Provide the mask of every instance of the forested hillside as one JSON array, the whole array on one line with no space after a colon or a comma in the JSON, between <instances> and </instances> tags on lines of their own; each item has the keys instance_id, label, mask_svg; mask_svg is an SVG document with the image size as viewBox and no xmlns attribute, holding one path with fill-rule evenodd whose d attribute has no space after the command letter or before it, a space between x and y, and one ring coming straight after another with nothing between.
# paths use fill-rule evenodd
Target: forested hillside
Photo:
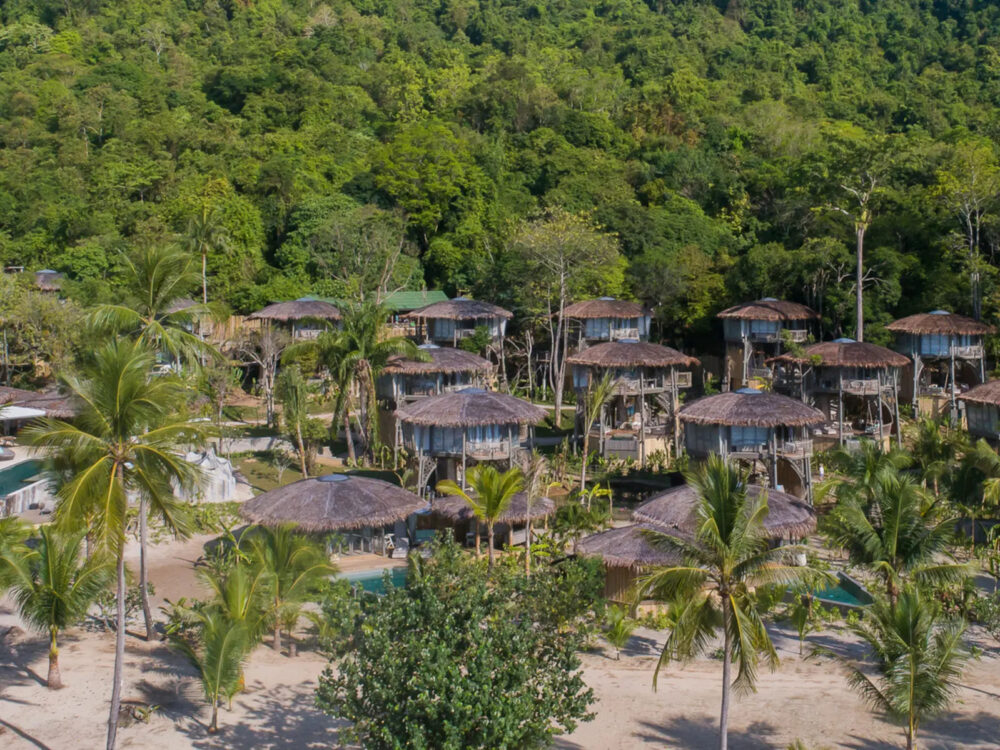
<instances>
[{"instance_id":1,"label":"forested hillside","mask_svg":"<svg viewBox=\"0 0 1000 750\"><path fill-rule=\"evenodd\" d=\"M198 229L227 238L208 245L209 295L239 312L305 293L344 296L376 285L386 270L375 261L403 250L386 283L470 293L519 309L529 273L511 238L532 234L532 219L581 223L613 235L625 260L588 284L654 304L665 339L691 344L707 342L718 309L746 297L787 296L823 309L825 334L853 333L855 223L865 225L868 338L882 339L882 325L896 315L939 307L972 314L979 274L984 319L995 320L1000 303L999 265L1000 6L986 0L687 0L538 0L5 0L0 7L0 254L3 264L65 271L68 293L83 304L113 298L123 254L152 243L197 243ZM862 214L857 193L871 194Z\"/></svg>"}]
</instances>

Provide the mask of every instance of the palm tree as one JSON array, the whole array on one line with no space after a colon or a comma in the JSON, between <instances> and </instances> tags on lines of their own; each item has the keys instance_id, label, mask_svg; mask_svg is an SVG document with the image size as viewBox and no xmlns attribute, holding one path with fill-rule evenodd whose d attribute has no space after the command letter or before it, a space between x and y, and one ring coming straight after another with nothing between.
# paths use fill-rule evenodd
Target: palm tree
<instances>
[{"instance_id":1,"label":"palm tree","mask_svg":"<svg viewBox=\"0 0 1000 750\"><path fill-rule=\"evenodd\" d=\"M922 583L937 583L959 579L967 575L967 567L958 564L937 562L938 555L946 555L953 535L954 519L941 513L930 496L909 476L888 470L879 476L870 487L870 501L866 504L856 497L845 497L838 502L828 518L827 533L832 543L846 550L853 564L869 567L884 580L889 601L896 601L900 581L909 578Z\"/></svg>"},{"instance_id":2,"label":"palm tree","mask_svg":"<svg viewBox=\"0 0 1000 750\"><path fill-rule=\"evenodd\" d=\"M202 305L208 305L207 288L207 255L209 251L224 251L228 244L228 236L224 227L221 222L221 217L218 208L210 206L207 202L203 202L200 212L196 213L188 222L185 240L185 246L192 254L201 256L201 275Z\"/></svg>"},{"instance_id":3,"label":"palm tree","mask_svg":"<svg viewBox=\"0 0 1000 750\"><path fill-rule=\"evenodd\" d=\"M214 735L218 730L218 706L223 697L231 702L232 698L241 688L244 664L253 644L245 621L228 619L222 612L207 609L196 613L198 622L197 635L192 643L179 636L172 636L172 643L185 654L200 676L207 701L211 707L211 716L208 732Z\"/></svg>"},{"instance_id":4,"label":"palm tree","mask_svg":"<svg viewBox=\"0 0 1000 750\"><path fill-rule=\"evenodd\" d=\"M298 346L315 346L318 351L319 360L328 370L338 386L338 392L331 429L335 431L342 416L349 433L346 417L347 399L353 384L359 395L361 416L360 421L365 452L372 458L378 441L376 413L375 388L376 378L392 356L399 355L423 361L429 359L413 342L405 338L384 336L387 310L372 299L356 305L348 305L342 308L343 318L341 330L322 333L316 340Z\"/></svg>"},{"instance_id":5,"label":"palm tree","mask_svg":"<svg viewBox=\"0 0 1000 750\"><path fill-rule=\"evenodd\" d=\"M244 551L241 538L239 554L220 570L205 569L199 570L199 578L211 591L213 595L209 605L212 610L221 613L227 620L244 623L248 637L253 646L261 642L266 627L270 610L268 594L268 571Z\"/></svg>"},{"instance_id":6,"label":"palm tree","mask_svg":"<svg viewBox=\"0 0 1000 750\"><path fill-rule=\"evenodd\" d=\"M14 572L10 565L10 561L19 560L26 550L24 542L29 535L27 526L16 516L7 516L0 519L0 592L5 591L11 583Z\"/></svg>"},{"instance_id":7,"label":"palm tree","mask_svg":"<svg viewBox=\"0 0 1000 750\"><path fill-rule=\"evenodd\" d=\"M141 251L134 256L125 258L124 299L121 303L96 305L88 316L87 323L98 332L135 337L157 352L166 352L176 361L200 361L210 356L217 356L215 349L192 332L192 328L198 318L213 314L207 304L188 304L187 295L197 283L197 275L192 266L191 256L176 248L165 246L153 246Z\"/></svg>"},{"instance_id":8,"label":"palm tree","mask_svg":"<svg viewBox=\"0 0 1000 750\"><path fill-rule=\"evenodd\" d=\"M549 468L547 459L533 449L527 457L523 471L523 476L526 495L526 525L524 570L526 576L530 577L531 568L532 534L531 513L535 500L542 496L542 485L547 477Z\"/></svg>"},{"instance_id":9,"label":"palm tree","mask_svg":"<svg viewBox=\"0 0 1000 750\"><path fill-rule=\"evenodd\" d=\"M486 524L488 540L488 567L492 570L494 563L494 528L501 515L508 509L514 496L523 489L523 476L521 470L515 467L501 474L493 465L480 464L473 467L468 473L468 483L472 491L468 493L452 480L445 480L437 484L437 491L447 494L463 498L472 510L477 520L477 541L478 539L478 520Z\"/></svg>"},{"instance_id":10,"label":"palm tree","mask_svg":"<svg viewBox=\"0 0 1000 750\"><path fill-rule=\"evenodd\" d=\"M771 549L764 521L768 513L766 495L747 496L747 476L715 454L695 472L687 474L687 481L698 490L697 530L693 538L652 531L647 532L650 544L682 556L683 562L677 565L655 567L637 583L640 595L668 602L680 601L675 622L658 661L653 680L655 688L660 669L672 660L686 661L709 648L717 628L723 631L723 680L720 725L720 749L727 749L729 704L731 687L740 692L754 691L760 658L774 669L779 661L753 594L756 588L769 585L814 585L824 576L807 568L786 566L789 547ZM731 679L732 662L737 664L737 678Z\"/></svg>"},{"instance_id":11,"label":"palm tree","mask_svg":"<svg viewBox=\"0 0 1000 750\"><path fill-rule=\"evenodd\" d=\"M582 427L583 431L583 451L580 481L580 492L585 491L587 468L589 457L589 447L590 431L597 419L601 417L605 405L614 393L615 383L609 373L605 373L601 380L589 383L585 396Z\"/></svg>"},{"instance_id":12,"label":"palm tree","mask_svg":"<svg viewBox=\"0 0 1000 750\"><path fill-rule=\"evenodd\" d=\"M63 376L60 381L77 406L77 415L73 423L47 418L23 432L28 443L49 452L48 471L58 487L57 523L79 529L84 519L92 519L88 528L97 545L115 556L117 581L116 652L107 742L108 750L114 748L121 694L125 628L125 574L124 553L129 495L137 495L140 502L140 580L148 636L153 635L148 606L146 573L147 515L151 508L174 533L184 533L184 505L174 498L174 486L192 490L199 476L198 469L178 455L178 447L201 440L201 427L173 416L186 393L175 379L151 377L152 354L140 343L118 338L97 350L92 361L83 366L81 376Z\"/></svg>"},{"instance_id":13,"label":"palm tree","mask_svg":"<svg viewBox=\"0 0 1000 750\"><path fill-rule=\"evenodd\" d=\"M946 476L947 491L953 504L971 520L971 534L972 552L975 553L976 522L984 515L987 506L996 507L1000 498L1000 456L985 440L981 439L973 443L963 445L961 457L955 465L951 466Z\"/></svg>"},{"instance_id":14,"label":"palm tree","mask_svg":"<svg viewBox=\"0 0 1000 750\"><path fill-rule=\"evenodd\" d=\"M308 418L308 387L298 365L292 365L282 370L276 381L276 395L282 406L282 419L289 434L295 442L300 461L300 467L304 478L309 477L306 446L303 429Z\"/></svg>"},{"instance_id":15,"label":"palm tree","mask_svg":"<svg viewBox=\"0 0 1000 750\"><path fill-rule=\"evenodd\" d=\"M916 750L918 729L922 720L945 709L959 686L963 667L969 655L961 641L966 627L963 621L944 618L937 603L914 586L906 585L895 604L882 600L871 606L861 623L852 627L853 632L866 643L875 661L878 677L873 679L858 666L849 664L849 682L872 706L906 721L906 750Z\"/></svg>"},{"instance_id":16,"label":"palm tree","mask_svg":"<svg viewBox=\"0 0 1000 750\"><path fill-rule=\"evenodd\" d=\"M955 458L957 441L948 435L946 426L942 421L924 417L916 425L910 452L919 470L923 486L931 485L936 496L938 492L939 481L945 475Z\"/></svg>"},{"instance_id":17,"label":"palm tree","mask_svg":"<svg viewBox=\"0 0 1000 750\"><path fill-rule=\"evenodd\" d=\"M66 534L60 533L51 526L42 526L39 543L34 549L19 551L9 547L2 552L4 567L11 573L10 592L23 620L37 630L48 633L50 641L47 685L51 690L63 687L59 665L58 636L60 632L83 618L98 594L110 584L113 576L113 565L107 557L97 555L81 562L81 550L84 533Z\"/></svg>"},{"instance_id":18,"label":"palm tree","mask_svg":"<svg viewBox=\"0 0 1000 750\"><path fill-rule=\"evenodd\" d=\"M895 475L901 469L907 468L913 459L903 451L893 448L886 453L876 441L862 440L858 448L851 450L841 447L830 453L831 466L842 475L832 481L838 498L845 498L849 496L865 504L869 504L878 485L879 479L887 473Z\"/></svg>"},{"instance_id":19,"label":"palm tree","mask_svg":"<svg viewBox=\"0 0 1000 750\"><path fill-rule=\"evenodd\" d=\"M289 524L274 528L258 527L248 536L251 559L268 575L265 587L265 595L270 601L274 626L273 650L280 652L282 625L292 624L288 627L289 645L289 656L295 656L295 641L291 630L300 615L303 605L313 597L323 582L336 573L336 567L329 562L324 551L315 541L300 533L294 532L294 525Z\"/></svg>"}]
</instances>

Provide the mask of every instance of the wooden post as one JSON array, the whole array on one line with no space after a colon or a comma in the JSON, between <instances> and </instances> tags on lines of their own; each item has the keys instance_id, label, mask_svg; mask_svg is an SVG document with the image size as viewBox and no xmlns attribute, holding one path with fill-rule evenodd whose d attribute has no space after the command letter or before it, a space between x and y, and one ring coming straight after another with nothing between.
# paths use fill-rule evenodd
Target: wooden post
<instances>
[{"instance_id":1,"label":"wooden post","mask_svg":"<svg viewBox=\"0 0 1000 750\"><path fill-rule=\"evenodd\" d=\"M894 409L894 414L896 431L897 445L898 448L902 448L901 425L899 409L898 388L898 371L894 371L892 374L892 382Z\"/></svg>"},{"instance_id":2,"label":"wooden post","mask_svg":"<svg viewBox=\"0 0 1000 750\"><path fill-rule=\"evenodd\" d=\"M605 411L606 407L603 403L600 408L599 419L599 444L600 454L603 458L605 455ZM585 456L583 460L587 460Z\"/></svg>"},{"instance_id":3,"label":"wooden post","mask_svg":"<svg viewBox=\"0 0 1000 750\"><path fill-rule=\"evenodd\" d=\"M770 453L770 478L771 488L776 489L778 484L777 479L777 463L778 459L777 450L777 428L771 428Z\"/></svg>"},{"instance_id":4,"label":"wooden post","mask_svg":"<svg viewBox=\"0 0 1000 750\"><path fill-rule=\"evenodd\" d=\"M839 443L840 447L844 445L844 416L843 412L844 408L843 387L843 372L842 368L838 368L838 407Z\"/></svg>"},{"instance_id":5,"label":"wooden post","mask_svg":"<svg viewBox=\"0 0 1000 750\"><path fill-rule=\"evenodd\" d=\"M916 344L911 351L911 355L913 363L913 385L912 408L912 415L916 420L919 410L919 376L921 365L920 355L916 352Z\"/></svg>"},{"instance_id":6,"label":"wooden post","mask_svg":"<svg viewBox=\"0 0 1000 750\"><path fill-rule=\"evenodd\" d=\"M641 366L639 369L639 423L640 427L639 448L640 468L645 466L646 449L645 439L646 441L645 418L645 396L643 370Z\"/></svg>"},{"instance_id":7,"label":"wooden post","mask_svg":"<svg viewBox=\"0 0 1000 750\"><path fill-rule=\"evenodd\" d=\"M950 391L951 413L951 420L953 425L957 423L957 410L956 393L955 370L955 361L954 344L950 348Z\"/></svg>"},{"instance_id":8,"label":"wooden post","mask_svg":"<svg viewBox=\"0 0 1000 750\"><path fill-rule=\"evenodd\" d=\"M514 446L514 434L513 430L509 426L508 431L508 469L513 468ZM513 426L517 428L517 425Z\"/></svg>"},{"instance_id":9,"label":"wooden post","mask_svg":"<svg viewBox=\"0 0 1000 750\"><path fill-rule=\"evenodd\" d=\"M883 440L884 436L883 431L883 411L882 388L882 374L881 370L877 370L877 393L879 441L879 449L883 450Z\"/></svg>"},{"instance_id":10,"label":"wooden post","mask_svg":"<svg viewBox=\"0 0 1000 750\"><path fill-rule=\"evenodd\" d=\"M462 475L461 482L461 486L464 491L466 488L466 477L467 457L466 436L467 438L466 428L463 428L462 435L462 444L461 467Z\"/></svg>"},{"instance_id":11,"label":"wooden post","mask_svg":"<svg viewBox=\"0 0 1000 750\"><path fill-rule=\"evenodd\" d=\"M671 413L674 449L674 455L679 456L681 452L679 433L679 420L678 416L679 404L679 396L676 375L676 367L671 367Z\"/></svg>"},{"instance_id":12,"label":"wooden post","mask_svg":"<svg viewBox=\"0 0 1000 750\"><path fill-rule=\"evenodd\" d=\"M418 439L418 468L417 493L422 499L424 496L424 481L423 472L424 468L423 461L423 455L422 446Z\"/></svg>"}]
</instances>

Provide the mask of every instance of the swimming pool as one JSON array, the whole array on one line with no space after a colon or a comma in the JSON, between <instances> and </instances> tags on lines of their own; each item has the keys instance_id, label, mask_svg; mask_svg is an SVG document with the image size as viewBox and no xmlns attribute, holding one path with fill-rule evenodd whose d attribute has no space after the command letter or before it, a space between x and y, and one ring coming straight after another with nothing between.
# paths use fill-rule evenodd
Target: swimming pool
<instances>
[{"instance_id":1,"label":"swimming pool","mask_svg":"<svg viewBox=\"0 0 1000 750\"><path fill-rule=\"evenodd\" d=\"M862 586L846 575L838 572L838 582L834 585L812 591L814 596L822 602L833 604L844 605L851 607L863 607L872 603L872 597Z\"/></svg>"},{"instance_id":2,"label":"swimming pool","mask_svg":"<svg viewBox=\"0 0 1000 750\"><path fill-rule=\"evenodd\" d=\"M41 464L39 460L32 459L7 467L0 469L0 499L22 488L31 481L35 480L41 470Z\"/></svg>"},{"instance_id":3,"label":"swimming pool","mask_svg":"<svg viewBox=\"0 0 1000 750\"><path fill-rule=\"evenodd\" d=\"M395 587L404 587L406 580L407 567L397 567L387 569L361 572L344 576L352 585L359 586L364 591L377 594L385 593L383 574L389 572L391 585Z\"/></svg>"}]
</instances>

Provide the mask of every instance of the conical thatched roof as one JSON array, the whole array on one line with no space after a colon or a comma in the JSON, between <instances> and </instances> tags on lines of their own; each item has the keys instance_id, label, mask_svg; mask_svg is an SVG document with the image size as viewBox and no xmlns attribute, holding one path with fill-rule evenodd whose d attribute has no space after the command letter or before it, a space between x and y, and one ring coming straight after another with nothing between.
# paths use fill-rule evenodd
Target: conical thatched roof
<instances>
[{"instance_id":1,"label":"conical thatched roof","mask_svg":"<svg viewBox=\"0 0 1000 750\"><path fill-rule=\"evenodd\" d=\"M247 317L252 320L272 320L282 322L286 322L306 319L327 320L340 320L342 316L338 308L327 302L319 300L303 298L302 299L271 304Z\"/></svg>"},{"instance_id":2,"label":"conical thatched roof","mask_svg":"<svg viewBox=\"0 0 1000 750\"><path fill-rule=\"evenodd\" d=\"M681 408L678 415L682 422L739 426L773 427L778 426L801 426L825 422L825 417L820 411L792 398L751 388L744 388L736 391L707 396L694 401Z\"/></svg>"},{"instance_id":3,"label":"conical thatched roof","mask_svg":"<svg viewBox=\"0 0 1000 750\"><path fill-rule=\"evenodd\" d=\"M734 306L720 312L716 317L723 318L774 321L784 321L818 319L820 315L807 306L799 303L779 300L772 298L763 299Z\"/></svg>"},{"instance_id":4,"label":"conical thatched roof","mask_svg":"<svg viewBox=\"0 0 1000 750\"><path fill-rule=\"evenodd\" d=\"M425 318L467 320L498 318L509 319L513 317L513 313L501 307L482 301L459 297L448 301L433 303L409 313L403 317L412 318Z\"/></svg>"},{"instance_id":5,"label":"conical thatched roof","mask_svg":"<svg viewBox=\"0 0 1000 750\"><path fill-rule=\"evenodd\" d=\"M696 534L698 523L696 512L698 497L697 491L689 485L684 484L655 495L634 510L633 517L636 522L649 525L685 537ZM773 538L801 537L816 530L816 515L813 509L790 494L773 489L765 489L756 485L747 485L748 497L756 498L762 491L766 493L769 512L763 524Z\"/></svg>"},{"instance_id":6,"label":"conical thatched roof","mask_svg":"<svg viewBox=\"0 0 1000 750\"><path fill-rule=\"evenodd\" d=\"M547 414L546 410L527 401L506 394L475 388L468 388L457 392L428 397L399 408L394 414L402 421L413 424L444 427L463 427L496 424L532 424L540 422Z\"/></svg>"},{"instance_id":7,"label":"conical thatched roof","mask_svg":"<svg viewBox=\"0 0 1000 750\"><path fill-rule=\"evenodd\" d=\"M401 355L391 356L381 372L389 374L401 373L406 374L424 374L474 372L488 372L492 370L492 364L487 360L474 353L451 347L439 347L432 345L422 345L419 349L430 357L430 361L425 362L409 359Z\"/></svg>"},{"instance_id":8,"label":"conical thatched roof","mask_svg":"<svg viewBox=\"0 0 1000 750\"><path fill-rule=\"evenodd\" d=\"M978 335L994 332L994 327L971 318L941 310L937 310L929 313L922 313L908 316L892 322L886 326L887 330L895 332L921 335L925 334Z\"/></svg>"},{"instance_id":9,"label":"conical thatched roof","mask_svg":"<svg viewBox=\"0 0 1000 750\"><path fill-rule=\"evenodd\" d=\"M689 367L699 364L699 360L669 347L646 342L617 341L600 343L589 347L569 357L566 361L572 365L599 368L652 367Z\"/></svg>"},{"instance_id":10,"label":"conical thatched roof","mask_svg":"<svg viewBox=\"0 0 1000 750\"><path fill-rule=\"evenodd\" d=\"M564 310L565 317L573 319L630 319L642 317L650 313L641 303L606 297L597 299L581 301L567 306Z\"/></svg>"},{"instance_id":11,"label":"conical thatched roof","mask_svg":"<svg viewBox=\"0 0 1000 750\"><path fill-rule=\"evenodd\" d=\"M470 521L475 517L471 508L463 498L455 496L450 496L433 500L431 506L432 512L452 522ZM527 493L521 492L513 496L510 506L499 518L500 522L509 524L516 523L525 523L529 517L527 502ZM551 515L555 512L555 502L548 497L534 499L531 505L530 520L539 520Z\"/></svg>"},{"instance_id":12,"label":"conical thatched roof","mask_svg":"<svg viewBox=\"0 0 1000 750\"><path fill-rule=\"evenodd\" d=\"M384 481L355 475L332 474L324 476L300 480L259 495L244 503L240 509L241 516L255 523L270 526L293 523L306 532L326 532L384 525L404 520L412 514L426 508L427 503L413 493Z\"/></svg>"},{"instance_id":13,"label":"conical thatched roof","mask_svg":"<svg viewBox=\"0 0 1000 750\"><path fill-rule=\"evenodd\" d=\"M825 367L849 367L872 368L902 367L910 363L909 358L890 349L866 342L859 342L846 338L828 342L822 342L806 347L800 357L787 353L768 360L770 362L777 361L811 365L818 356L818 365Z\"/></svg>"},{"instance_id":14,"label":"conical thatched roof","mask_svg":"<svg viewBox=\"0 0 1000 750\"><path fill-rule=\"evenodd\" d=\"M600 557L606 565L615 567L640 568L651 566L680 564L683 559L679 552L654 547L646 537L646 532L653 530L663 531L649 525L630 525L600 532L581 539L576 546L577 554L592 557Z\"/></svg>"},{"instance_id":15,"label":"conical thatched roof","mask_svg":"<svg viewBox=\"0 0 1000 750\"><path fill-rule=\"evenodd\" d=\"M974 403L989 404L1000 406L1000 380L995 380L974 387L968 391L956 397L960 400Z\"/></svg>"}]
</instances>

